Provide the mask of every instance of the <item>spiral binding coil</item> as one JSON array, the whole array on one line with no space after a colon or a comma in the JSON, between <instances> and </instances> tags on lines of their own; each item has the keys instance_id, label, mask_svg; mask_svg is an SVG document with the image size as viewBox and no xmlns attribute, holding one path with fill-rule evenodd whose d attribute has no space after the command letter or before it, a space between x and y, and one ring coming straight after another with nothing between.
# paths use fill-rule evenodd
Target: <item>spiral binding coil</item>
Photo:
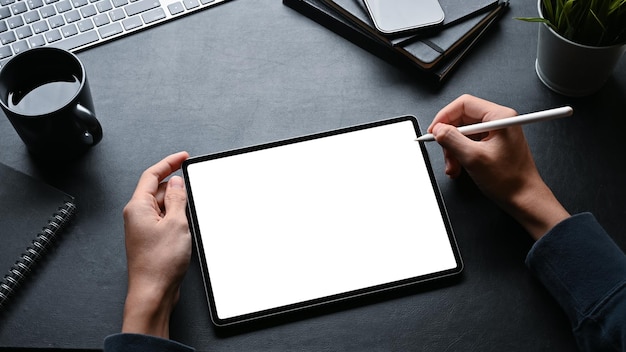
<instances>
[{"instance_id":1,"label":"spiral binding coil","mask_svg":"<svg viewBox=\"0 0 626 352\"><path fill-rule=\"evenodd\" d=\"M0 310L2 310L6 302L15 292L37 263L52 246L63 228L71 219L76 210L74 202L70 200L66 200L64 204L56 211L48 221L48 224L37 234L35 238L18 259L0 282Z\"/></svg>"}]
</instances>

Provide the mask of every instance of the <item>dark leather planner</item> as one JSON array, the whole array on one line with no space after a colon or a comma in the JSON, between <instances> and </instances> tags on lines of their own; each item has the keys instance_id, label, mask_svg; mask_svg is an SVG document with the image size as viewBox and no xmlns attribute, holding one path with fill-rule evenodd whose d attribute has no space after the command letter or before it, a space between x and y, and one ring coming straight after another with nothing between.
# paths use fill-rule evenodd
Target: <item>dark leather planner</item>
<instances>
[{"instance_id":1,"label":"dark leather planner","mask_svg":"<svg viewBox=\"0 0 626 352\"><path fill-rule=\"evenodd\" d=\"M481 3L480 11L475 8L467 9L467 15L455 13L450 21L441 30L397 39L388 38L376 32L372 24L368 22L366 10L354 0L342 0L330 6L331 0L283 0L284 4L300 12L349 40L382 58L405 67L410 67L422 77L437 84L444 82L452 71L470 51L470 50L488 30L498 20L508 7L508 2L492 3Z\"/></svg>"}]
</instances>

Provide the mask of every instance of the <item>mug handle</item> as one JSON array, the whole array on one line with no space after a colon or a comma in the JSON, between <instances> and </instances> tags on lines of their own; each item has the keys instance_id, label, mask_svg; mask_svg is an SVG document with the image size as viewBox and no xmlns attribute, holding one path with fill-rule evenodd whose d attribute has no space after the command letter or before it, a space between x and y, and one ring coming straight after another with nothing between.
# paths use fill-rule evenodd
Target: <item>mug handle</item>
<instances>
[{"instance_id":1,"label":"mug handle","mask_svg":"<svg viewBox=\"0 0 626 352\"><path fill-rule=\"evenodd\" d=\"M87 145L92 146L96 144L101 140L103 135L102 128L99 122L96 118L94 114L88 109L80 104L75 105L75 116L77 116L80 127L84 129L81 140Z\"/></svg>"}]
</instances>

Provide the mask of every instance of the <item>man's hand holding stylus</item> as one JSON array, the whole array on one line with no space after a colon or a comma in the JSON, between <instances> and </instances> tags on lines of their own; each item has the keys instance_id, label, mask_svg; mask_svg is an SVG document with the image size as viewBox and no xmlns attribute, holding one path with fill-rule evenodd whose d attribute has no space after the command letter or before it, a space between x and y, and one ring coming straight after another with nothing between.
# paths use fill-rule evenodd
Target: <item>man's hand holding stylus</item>
<instances>
[{"instance_id":1,"label":"man's hand holding stylus","mask_svg":"<svg viewBox=\"0 0 626 352\"><path fill-rule=\"evenodd\" d=\"M517 126L489 132L483 135L481 140L473 140L461 134L455 127L514 116L516 112L510 108L468 95L463 95L442 109L436 116L428 129L443 148L446 170L446 174L453 178L459 177L463 167L484 194L489 197L523 225L533 238L538 239L559 222L570 216L543 181L536 167L521 127Z\"/></svg>"}]
</instances>

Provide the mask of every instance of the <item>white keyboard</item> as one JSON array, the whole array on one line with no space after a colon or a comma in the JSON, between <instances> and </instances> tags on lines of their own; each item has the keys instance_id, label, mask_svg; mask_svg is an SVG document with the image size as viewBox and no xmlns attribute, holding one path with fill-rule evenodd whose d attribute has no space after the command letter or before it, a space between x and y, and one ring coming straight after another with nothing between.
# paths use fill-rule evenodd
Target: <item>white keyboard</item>
<instances>
[{"instance_id":1,"label":"white keyboard","mask_svg":"<svg viewBox=\"0 0 626 352\"><path fill-rule=\"evenodd\" d=\"M229 0L0 0L0 67L13 56L27 49L42 46L51 46L73 51L87 48L155 25L197 11L222 3Z\"/></svg>"}]
</instances>

